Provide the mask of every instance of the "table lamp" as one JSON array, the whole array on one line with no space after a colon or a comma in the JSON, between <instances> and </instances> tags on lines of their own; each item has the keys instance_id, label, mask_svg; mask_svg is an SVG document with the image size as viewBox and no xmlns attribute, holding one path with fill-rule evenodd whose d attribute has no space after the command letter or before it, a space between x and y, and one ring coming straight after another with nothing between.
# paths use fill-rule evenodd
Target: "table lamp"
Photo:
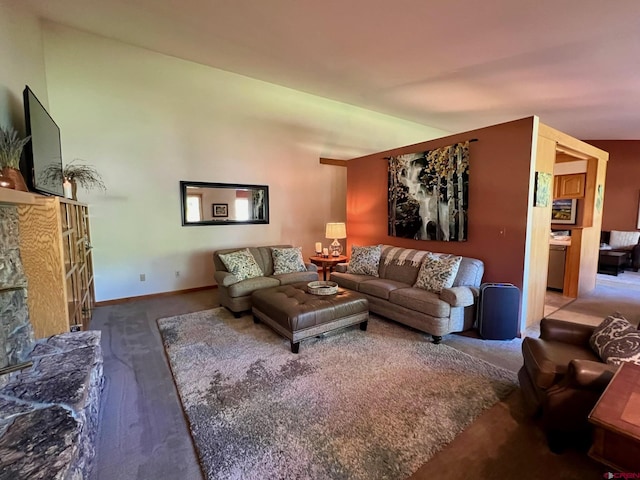
<instances>
[{"instance_id":1,"label":"table lamp","mask_svg":"<svg viewBox=\"0 0 640 480\"><path fill-rule=\"evenodd\" d=\"M342 239L346 238L346 227L345 223L327 223L325 237L330 239L334 239L329 248L332 256L337 257L342 253L342 247L338 239Z\"/></svg>"}]
</instances>

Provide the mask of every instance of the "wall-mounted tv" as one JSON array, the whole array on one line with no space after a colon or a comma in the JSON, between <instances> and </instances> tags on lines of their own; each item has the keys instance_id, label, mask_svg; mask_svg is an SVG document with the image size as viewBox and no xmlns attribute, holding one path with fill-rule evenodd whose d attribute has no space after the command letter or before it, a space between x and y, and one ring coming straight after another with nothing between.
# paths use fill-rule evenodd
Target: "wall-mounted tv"
<instances>
[{"instance_id":1,"label":"wall-mounted tv","mask_svg":"<svg viewBox=\"0 0 640 480\"><path fill-rule=\"evenodd\" d=\"M23 174L30 190L45 194L63 196L63 183L49 180L42 173L48 168L62 169L61 145L59 128L47 111L29 87L25 86L23 94L25 114L26 132L32 138L24 147L25 161Z\"/></svg>"}]
</instances>

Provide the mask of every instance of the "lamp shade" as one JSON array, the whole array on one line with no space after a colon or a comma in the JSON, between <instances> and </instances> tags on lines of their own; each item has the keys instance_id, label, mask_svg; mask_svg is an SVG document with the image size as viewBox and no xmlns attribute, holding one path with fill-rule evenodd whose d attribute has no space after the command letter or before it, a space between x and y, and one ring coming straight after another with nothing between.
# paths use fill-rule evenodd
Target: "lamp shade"
<instances>
[{"instance_id":1,"label":"lamp shade","mask_svg":"<svg viewBox=\"0 0 640 480\"><path fill-rule=\"evenodd\" d=\"M346 227L345 223L326 223L326 230L325 237L333 239L342 239L346 238Z\"/></svg>"}]
</instances>

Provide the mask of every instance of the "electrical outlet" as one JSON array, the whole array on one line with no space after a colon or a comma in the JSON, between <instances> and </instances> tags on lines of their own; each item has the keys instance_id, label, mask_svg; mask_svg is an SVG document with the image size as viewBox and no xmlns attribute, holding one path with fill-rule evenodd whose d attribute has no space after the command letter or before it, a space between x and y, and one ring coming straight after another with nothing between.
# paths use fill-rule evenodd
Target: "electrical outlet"
<instances>
[{"instance_id":1,"label":"electrical outlet","mask_svg":"<svg viewBox=\"0 0 640 480\"><path fill-rule=\"evenodd\" d=\"M146 276L143 272L141 275L140 273L140 281L143 282L146 280Z\"/></svg>"},{"instance_id":2,"label":"electrical outlet","mask_svg":"<svg viewBox=\"0 0 640 480\"><path fill-rule=\"evenodd\" d=\"M180 271L175 271L175 277L179 277L180 275Z\"/></svg>"}]
</instances>

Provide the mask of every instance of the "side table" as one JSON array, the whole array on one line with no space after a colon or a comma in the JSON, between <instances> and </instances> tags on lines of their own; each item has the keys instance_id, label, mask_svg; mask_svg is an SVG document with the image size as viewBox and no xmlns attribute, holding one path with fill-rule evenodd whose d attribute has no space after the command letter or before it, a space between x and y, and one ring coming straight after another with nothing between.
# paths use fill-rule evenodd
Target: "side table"
<instances>
[{"instance_id":1,"label":"side table","mask_svg":"<svg viewBox=\"0 0 640 480\"><path fill-rule=\"evenodd\" d=\"M590 457L620 472L640 472L640 366L632 363L623 363L605 390L588 417L590 422L595 426L593 444L589 452Z\"/></svg>"},{"instance_id":2,"label":"side table","mask_svg":"<svg viewBox=\"0 0 640 480\"><path fill-rule=\"evenodd\" d=\"M321 266L323 270L323 280L327 281L327 271L330 273L337 264L346 262L349 258L345 256L341 255L337 257L331 256L327 257L317 256L313 256L309 258L310 262L318 266Z\"/></svg>"}]
</instances>

